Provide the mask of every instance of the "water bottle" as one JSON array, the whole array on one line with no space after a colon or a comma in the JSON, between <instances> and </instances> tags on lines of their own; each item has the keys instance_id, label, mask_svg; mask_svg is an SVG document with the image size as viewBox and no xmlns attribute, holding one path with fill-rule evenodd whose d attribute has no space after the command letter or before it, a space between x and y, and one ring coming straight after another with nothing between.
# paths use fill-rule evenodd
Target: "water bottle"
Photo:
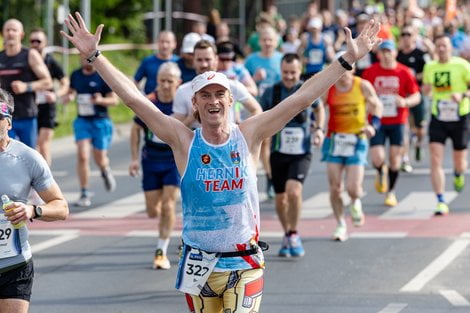
<instances>
[{"instance_id":1,"label":"water bottle","mask_svg":"<svg viewBox=\"0 0 470 313\"><path fill-rule=\"evenodd\" d=\"M3 204L2 208L4 211L8 211L4 208L10 204L12 203L12 202L8 196L4 194L4 195L1 196L1 199ZM13 224L13 227L16 229L18 229L24 226L25 226L25 222L23 221L20 222L16 224Z\"/></svg>"}]
</instances>

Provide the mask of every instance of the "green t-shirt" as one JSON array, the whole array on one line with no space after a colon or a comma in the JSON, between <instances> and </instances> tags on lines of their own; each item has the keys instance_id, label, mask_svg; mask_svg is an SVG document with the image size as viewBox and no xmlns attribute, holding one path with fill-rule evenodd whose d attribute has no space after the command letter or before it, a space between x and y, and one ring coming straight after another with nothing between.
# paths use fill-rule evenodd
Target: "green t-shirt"
<instances>
[{"instance_id":1,"label":"green t-shirt","mask_svg":"<svg viewBox=\"0 0 470 313\"><path fill-rule=\"evenodd\" d=\"M446 63L440 63L437 61L432 61L426 64L423 71L423 83L432 85L432 105L431 109L432 115L437 117L445 110L451 113L451 95L455 93L463 93L467 91L470 80L470 63L464 59L459 57L453 57ZM464 98L460 103L456 104L458 107L458 115L463 116L470 113L470 98Z\"/></svg>"}]
</instances>

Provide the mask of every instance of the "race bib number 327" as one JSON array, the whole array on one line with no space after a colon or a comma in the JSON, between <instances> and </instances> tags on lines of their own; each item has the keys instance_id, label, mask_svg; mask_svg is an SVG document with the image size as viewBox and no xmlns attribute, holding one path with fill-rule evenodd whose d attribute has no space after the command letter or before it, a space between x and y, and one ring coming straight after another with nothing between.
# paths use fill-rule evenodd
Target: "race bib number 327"
<instances>
[{"instance_id":1,"label":"race bib number 327","mask_svg":"<svg viewBox=\"0 0 470 313\"><path fill-rule=\"evenodd\" d=\"M185 249L185 253L183 256L184 260L180 261L176 285L177 289L182 292L194 295L199 295L206 282L213 270L219 259L216 253L210 253L194 248L186 246Z\"/></svg>"}]
</instances>

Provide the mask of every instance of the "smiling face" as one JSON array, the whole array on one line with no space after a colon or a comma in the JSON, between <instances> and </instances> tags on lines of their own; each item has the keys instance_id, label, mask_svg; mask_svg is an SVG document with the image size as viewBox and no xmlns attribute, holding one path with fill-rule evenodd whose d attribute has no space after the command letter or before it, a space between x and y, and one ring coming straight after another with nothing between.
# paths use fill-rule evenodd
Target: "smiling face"
<instances>
[{"instance_id":1,"label":"smiling face","mask_svg":"<svg viewBox=\"0 0 470 313\"><path fill-rule=\"evenodd\" d=\"M295 86L295 85L300 79L301 74L302 70L302 66L299 60L295 59L290 62L282 61L281 66L281 78L283 83L286 88L290 89Z\"/></svg>"},{"instance_id":2,"label":"smiling face","mask_svg":"<svg viewBox=\"0 0 470 313\"><path fill-rule=\"evenodd\" d=\"M206 86L197 92L192 98L193 108L198 114L202 124L207 124L210 126L219 126L228 121L229 111L233 101L233 98L230 91L218 84L212 84Z\"/></svg>"}]
</instances>

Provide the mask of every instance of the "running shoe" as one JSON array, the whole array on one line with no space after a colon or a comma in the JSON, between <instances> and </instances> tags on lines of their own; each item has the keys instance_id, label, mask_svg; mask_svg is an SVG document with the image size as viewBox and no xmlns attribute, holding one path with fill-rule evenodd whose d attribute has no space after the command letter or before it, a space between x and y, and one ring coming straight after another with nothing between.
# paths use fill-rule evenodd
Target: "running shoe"
<instances>
[{"instance_id":1,"label":"running shoe","mask_svg":"<svg viewBox=\"0 0 470 313\"><path fill-rule=\"evenodd\" d=\"M84 207L90 207L91 205L91 199L88 195L84 194L82 194L79 199L75 202L75 206Z\"/></svg>"},{"instance_id":2,"label":"running shoe","mask_svg":"<svg viewBox=\"0 0 470 313\"><path fill-rule=\"evenodd\" d=\"M102 176L106 190L109 192L111 192L115 190L116 188L116 181L114 177L110 168L105 168L107 169L102 170L101 176Z\"/></svg>"},{"instance_id":3,"label":"running shoe","mask_svg":"<svg viewBox=\"0 0 470 313\"><path fill-rule=\"evenodd\" d=\"M155 251L155 255L153 263L153 269L162 269L166 270L171 268L170 262L169 261L167 257L163 252L162 249L158 249Z\"/></svg>"},{"instance_id":4,"label":"running shoe","mask_svg":"<svg viewBox=\"0 0 470 313\"><path fill-rule=\"evenodd\" d=\"M360 199L356 199L350 206L350 211L352 222L355 227L359 227L363 225L365 221L365 219L362 208L362 203Z\"/></svg>"},{"instance_id":5,"label":"running shoe","mask_svg":"<svg viewBox=\"0 0 470 313\"><path fill-rule=\"evenodd\" d=\"M439 202L434 212L434 215L438 216L447 215L449 212L449 208L447 204L443 202Z\"/></svg>"},{"instance_id":6,"label":"running shoe","mask_svg":"<svg viewBox=\"0 0 470 313\"><path fill-rule=\"evenodd\" d=\"M348 239L347 228L345 225L338 225L335 230L332 236L332 238L333 240L342 242L347 240Z\"/></svg>"},{"instance_id":7,"label":"running shoe","mask_svg":"<svg viewBox=\"0 0 470 313\"><path fill-rule=\"evenodd\" d=\"M379 193L383 193L387 192L388 188L388 169L386 165L384 164L382 167L382 173L377 172L375 180L375 187L377 192Z\"/></svg>"},{"instance_id":8,"label":"running shoe","mask_svg":"<svg viewBox=\"0 0 470 313\"><path fill-rule=\"evenodd\" d=\"M392 192L388 192L390 193L387 193L384 203L386 206L393 207L397 205L397 200L395 194Z\"/></svg>"},{"instance_id":9,"label":"running shoe","mask_svg":"<svg viewBox=\"0 0 470 313\"><path fill-rule=\"evenodd\" d=\"M301 257L305 255L305 251L302 245L301 238L297 234L293 234L288 237L289 249L290 255L293 257Z\"/></svg>"},{"instance_id":10,"label":"running shoe","mask_svg":"<svg viewBox=\"0 0 470 313\"><path fill-rule=\"evenodd\" d=\"M413 170L413 168L409 162L405 161L403 161L401 165L401 171L407 173L411 173Z\"/></svg>"},{"instance_id":11,"label":"running shoe","mask_svg":"<svg viewBox=\"0 0 470 313\"><path fill-rule=\"evenodd\" d=\"M289 242L288 236L284 236L283 239L281 247L278 254L281 257L290 257L290 253Z\"/></svg>"},{"instance_id":12,"label":"running shoe","mask_svg":"<svg viewBox=\"0 0 470 313\"><path fill-rule=\"evenodd\" d=\"M462 174L458 176L454 176L454 187L455 191L460 192L464 189L465 183L465 178L463 174Z\"/></svg>"}]
</instances>

